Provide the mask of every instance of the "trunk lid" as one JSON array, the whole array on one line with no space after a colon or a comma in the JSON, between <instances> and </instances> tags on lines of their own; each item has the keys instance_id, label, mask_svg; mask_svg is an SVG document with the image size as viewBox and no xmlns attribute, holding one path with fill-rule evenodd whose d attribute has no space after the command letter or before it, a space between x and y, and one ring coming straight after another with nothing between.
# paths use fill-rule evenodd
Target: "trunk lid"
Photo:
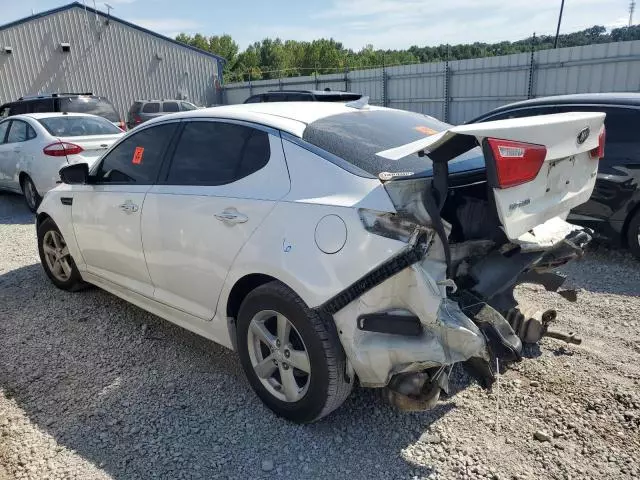
<instances>
[{"instance_id":1,"label":"trunk lid","mask_svg":"<svg viewBox=\"0 0 640 480\"><path fill-rule=\"evenodd\" d=\"M604 128L605 113L571 112L551 115L513 119L457 126L411 143L376 153L380 157L389 160L397 160L422 151L434 161L434 171L403 178L398 176L389 183L415 181L420 177L433 175L434 186L438 183L438 175L443 175L442 171L435 168L436 163L443 164L481 145L483 149L487 178L499 220L508 238L514 240L541 224L557 216L564 216L573 208L587 201L594 187L598 166L598 158L593 156L591 152L598 148L600 135ZM538 172L533 171L530 179L506 187L500 173L516 165L510 162L524 162L527 158L517 158L519 144L528 144L536 149L540 160ZM496 158L490 139L499 139L502 143L500 152L507 154L508 158ZM402 207L407 198L401 199L388 188L396 207ZM478 160L472 162L476 170Z\"/></svg>"},{"instance_id":2,"label":"trunk lid","mask_svg":"<svg viewBox=\"0 0 640 480\"><path fill-rule=\"evenodd\" d=\"M122 137L123 134L101 135L78 136L58 137L59 141L76 145L82 148L82 153L71 155L67 155L67 159L69 164L86 162L91 167L111 146L114 143Z\"/></svg>"}]
</instances>

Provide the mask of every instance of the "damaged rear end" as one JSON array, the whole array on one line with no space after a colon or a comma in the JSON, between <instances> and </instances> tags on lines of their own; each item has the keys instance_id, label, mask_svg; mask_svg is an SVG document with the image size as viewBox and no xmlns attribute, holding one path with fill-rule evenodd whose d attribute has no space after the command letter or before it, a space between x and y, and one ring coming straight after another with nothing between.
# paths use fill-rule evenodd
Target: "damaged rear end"
<instances>
[{"instance_id":1,"label":"damaged rear end","mask_svg":"<svg viewBox=\"0 0 640 480\"><path fill-rule=\"evenodd\" d=\"M604 146L604 113L567 113L452 127L413 142L376 153L382 162L392 162L416 155L432 160L432 169L419 173L379 173L396 212L387 212L359 209L361 221L368 232L406 242L405 248L317 309L334 317L352 367L364 386L385 387L387 396L395 405L408 410L431 408L442 391L447 391L448 377L454 364L461 363L487 388L493 383L497 362L520 361L524 342L534 343L546 334L562 339L562 335L547 328L556 315L555 311L539 312L517 303L512 291L521 282L538 283L572 301L576 295L561 289L564 278L554 270L581 255L591 238L589 230L565 222L569 210L587 201L594 187L598 165ZM577 342L576 337L566 336L567 341Z\"/></svg>"}]
</instances>

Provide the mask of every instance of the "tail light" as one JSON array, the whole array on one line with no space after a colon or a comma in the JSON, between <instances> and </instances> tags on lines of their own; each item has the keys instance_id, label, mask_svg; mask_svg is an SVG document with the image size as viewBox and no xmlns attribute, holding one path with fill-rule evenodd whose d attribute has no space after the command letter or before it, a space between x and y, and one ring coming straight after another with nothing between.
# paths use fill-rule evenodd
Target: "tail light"
<instances>
[{"instance_id":1,"label":"tail light","mask_svg":"<svg viewBox=\"0 0 640 480\"><path fill-rule=\"evenodd\" d=\"M50 144L43 149L43 153L48 156L59 157L63 157L69 155L74 155L79 154L84 151L83 148L75 144L68 142L58 142Z\"/></svg>"},{"instance_id":2,"label":"tail light","mask_svg":"<svg viewBox=\"0 0 640 480\"><path fill-rule=\"evenodd\" d=\"M599 135L598 142L598 146L590 151L591 157L595 159L600 159L604 158L605 152L606 131L604 127L603 128Z\"/></svg>"},{"instance_id":3,"label":"tail light","mask_svg":"<svg viewBox=\"0 0 640 480\"><path fill-rule=\"evenodd\" d=\"M133 114L133 123L137 125L138 124L142 123L142 118L137 114Z\"/></svg>"},{"instance_id":4,"label":"tail light","mask_svg":"<svg viewBox=\"0 0 640 480\"><path fill-rule=\"evenodd\" d=\"M126 125L124 121L120 120L118 126L122 131L126 131Z\"/></svg>"},{"instance_id":5,"label":"tail light","mask_svg":"<svg viewBox=\"0 0 640 480\"><path fill-rule=\"evenodd\" d=\"M493 138L487 138L486 140L495 161L495 165L498 188L508 188L526 183L536 178L545 159L547 151L545 146L539 145Z\"/></svg>"}]
</instances>

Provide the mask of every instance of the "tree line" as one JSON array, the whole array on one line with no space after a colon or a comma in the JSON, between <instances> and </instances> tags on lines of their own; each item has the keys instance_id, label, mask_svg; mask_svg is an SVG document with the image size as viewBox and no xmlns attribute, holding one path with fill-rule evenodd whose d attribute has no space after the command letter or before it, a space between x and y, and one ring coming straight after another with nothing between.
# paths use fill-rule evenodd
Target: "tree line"
<instances>
[{"instance_id":1,"label":"tree line","mask_svg":"<svg viewBox=\"0 0 640 480\"><path fill-rule=\"evenodd\" d=\"M224 82L232 82L331 73L375 67L415 63L435 62L504 55L553 48L554 35L533 36L513 42L483 43L430 46L413 46L405 50L384 50L368 45L358 51L345 48L343 44L333 39L320 39L309 42L268 38L254 43L241 52L237 43L228 34L208 36L198 33L192 36L181 32L175 40L224 57L227 61L224 68ZM640 25L612 29L609 33L604 26L595 26L581 31L559 35L557 47L569 47L640 39Z\"/></svg>"}]
</instances>

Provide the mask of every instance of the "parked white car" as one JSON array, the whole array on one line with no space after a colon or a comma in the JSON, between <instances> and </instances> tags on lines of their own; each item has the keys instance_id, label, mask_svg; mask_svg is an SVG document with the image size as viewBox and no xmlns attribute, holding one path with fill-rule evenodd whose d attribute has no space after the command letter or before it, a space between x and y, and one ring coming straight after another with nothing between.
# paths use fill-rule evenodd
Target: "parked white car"
<instances>
[{"instance_id":1,"label":"parked white car","mask_svg":"<svg viewBox=\"0 0 640 480\"><path fill-rule=\"evenodd\" d=\"M62 113L34 113L8 117L0 123L0 189L23 193L28 207L35 212L43 195L60 181L58 172L62 166L82 162L92 165L124 132L104 118L86 114Z\"/></svg>"},{"instance_id":2,"label":"parked white car","mask_svg":"<svg viewBox=\"0 0 640 480\"><path fill-rule=\"evenodd\" d=\"M460 362L486 384L491 382L497 361L519 360L524 336L533 334L505 320L517 305L512 295L514 285L524 278L557 288L558 277L545 272L578 256L590 238L588 232L562 220L570 209L590 198L601 154L604 113L568 113L452 127L425 115L367 105L365 99L352 103L270 103L227 106L174 114L151 120L125 135L90 171L84 163L62 168L63 183L45 196L37 215L38 248L45 272L58 288L76 291L88 282L237 352L251 386L268 407L281 416L297 422L313 422L334 410L348 397L356 378L363 387L385 387L389 398L404 409L427 408L436 402L454 364Z\"/></svg>"}]
</instances>

